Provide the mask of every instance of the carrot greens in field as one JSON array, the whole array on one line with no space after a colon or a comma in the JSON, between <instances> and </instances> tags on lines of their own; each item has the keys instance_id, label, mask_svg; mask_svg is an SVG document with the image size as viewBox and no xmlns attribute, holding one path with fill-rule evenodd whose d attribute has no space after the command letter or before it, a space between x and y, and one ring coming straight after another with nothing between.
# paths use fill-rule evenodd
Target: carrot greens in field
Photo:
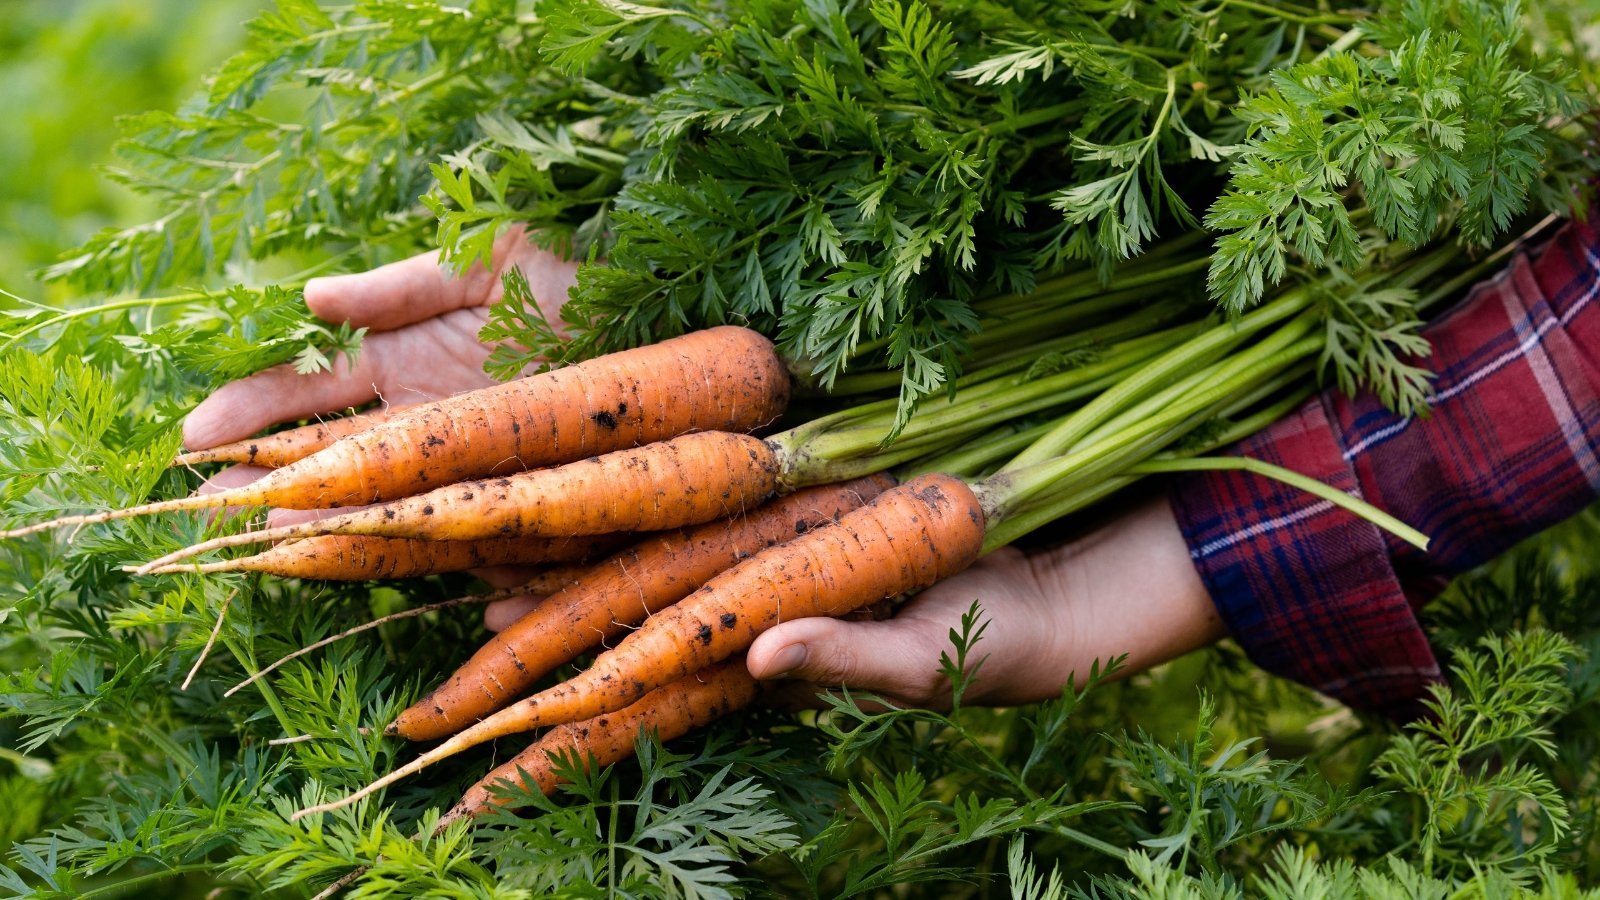
<instances>
[{"instance_id":1,"label":"carrot greens in field","mask_svg":"<svg viewBox=\"0 0 1600 900\"><path fill-rule=\"evenodd\" d=\"M1543 217L1580 207L1596 169L1593 29L1583 4L1416 0L1350 5L1280 0L463 0L365 0L345 5L279 0L246 27L243 47L179 108L128 117L112 179L155 204L147 221L114 223L44 270L39 303L19 286L0 303L0 492L9 526L149 501L187 510L255 494L180 501L199 481L174 460L177 422L209 390L271 364L320 372L360 353L361 330L313 319L298 290L311 276L370 267L434 248L457 270L486 259L510 227L583 264L562 325L544 318L519 270L486 316L487 371L501 381L549 365L539 388L609 366L562 367L622 349L645 358L608 407L571 413L583 443L572 466L640 478L667 431L741 451L707 467L730 479L759 444L774 458L751 497L888 470L983 496L959 549L916 586L1153 474L1256 461L1193 459L1265 426L1324 382L1421 415L1430 391L1422 320L1503 262L1509 242ZM691 669L733 653L753 605L648 617L692 589L718 599L785 553L829 542L866 496L782 516L645 591L636 566L730 531L722 522L603 548L607 567L545 575L567 589L528 630L561 616L588 641L521 659L515 630L487 647L495 692L468 678L439 685L484 639L465 575L358 583L279 579L245 570L288 555L401 572L386 543L328 534L351 520L237 534L239 520L90 513L71 531L0 542L0 890L13 897L309 897L344 880L361 897L1182 897L1495 894L1510 885L1554 892L1599 886L1600 585L1593 514L1455 589L1429 622L1455 664L1428 720L1403 728L1365 720L1248 670L1226 645L1113 684L1114 659L1049 703L998 712L962 703L986 650L981 596L943 652L952 710L910 710L844 691L804 719L758 703L666 745L604 716L656 722L668 736L751 700L742 673L671 720L657 714L700 686ZM713 360L776 391L750 413L617 434L625 393L677 411L694 381L637 347L718 325L743 325L776 341L753 363L712 347ZM430 738L486 716L526 686L580 719L520 741L491 726L424 758L381 730ZM405 494L419 483L462 494L463 462L424 441L393 491L368 484L362 462L306 465L317 507L334 473L354 479L345 499ZM574 655L683 637L682 659L632 683L633 661L570 668ZM277 536L305 537L251 559L176 564L145 577L123 567ZM435 765L372 799L293 821L423 758ZM572 508L611 529L611 473ZM525 450L502 434L469 469L479 478ZM411 438L403 411L368 436L384 457ZM728 500L698 473L669 476L720 516ZM480 780L533 743L528 780ZM351 423L285 437L284 463ZM603 705L560 686L612 674ZM601 609L588 594L630 590L641 610ZM511 557L458 546L446 565ZM430 708L436 696L476 692L473 707ZM574 734L601 756L635 763L585 766ZM403 501L438 529L429 497ZM527 504L489 504L520 523Z\"/></svg>"},{"instance_id":2,"label":"carrot greens in field","mask_svg":"<svg viewBox=\"0 0 1600 900\"><path fill-rule=\"evenodd\" d=\"M1156 241L1207 224L1218 231L1210 285L1217 301L1237 312L1300 267L1359 266L1366 237L1416 242L1451 234L1483 246L1524 213L1567 208L1594 163L1582 150L1587 93L1568 49L1569 7L1455 0L1330 11L1286 3L932 2L686 2L657 6L596 0L481 1L461 7L380 3L328 10L288 1L252 25L252 42L186 111L135 119L121 178L171 202L158 222L101 234L51 273L89 288L150 288L216 272L228 259L335 250L370 260L416 244L410 222L437 217L437 241L458 266L485 257L501 228L531 222L548 245L606 263L586 267L567 313L577 332L567 343L512 304L500 307L494 332L563 362L728 321L782 334L784 349L826 387L848 371L885 367L900 374L902 414L952 380L977 326L971 303L979 294L1031 288L1043 273L1083 263L1102 273L1130 266ZM1357 341L1347 350L1384 382L1387 368ZM1403 386L1398 405L1415 406L1421 387ZM497 357L502 376L527 358Z\"/></svg>"}]
</instances>

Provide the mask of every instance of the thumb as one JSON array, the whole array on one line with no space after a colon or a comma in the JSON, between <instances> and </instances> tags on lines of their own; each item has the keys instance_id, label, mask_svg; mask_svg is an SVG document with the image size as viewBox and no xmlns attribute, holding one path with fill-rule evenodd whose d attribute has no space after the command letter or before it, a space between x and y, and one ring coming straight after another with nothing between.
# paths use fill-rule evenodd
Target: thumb
<instances>
[{"instance_id":1,"label":"thumb","mask_svg":"<svg viewBox=\"0 0 1600 900\"><path fill-rule=\"evenodd\" d=\"M847 621L829 618L805 618L783 623L759 636L747 652L747 668L756 679L799 679L824 687L846 686L914 705L926 705L949 691L939 670L939 641L930 638L925 622L913 619L874 621Z\"/></svg>"}]
</instances>

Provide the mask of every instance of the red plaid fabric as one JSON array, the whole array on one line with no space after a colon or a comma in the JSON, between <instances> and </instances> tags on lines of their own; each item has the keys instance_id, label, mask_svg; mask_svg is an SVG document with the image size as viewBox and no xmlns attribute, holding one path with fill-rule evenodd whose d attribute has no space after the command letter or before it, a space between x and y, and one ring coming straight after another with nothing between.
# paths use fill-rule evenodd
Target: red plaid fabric
<instances>
[{"instance_id":1,"label":"red plaid fabric","mask_svg":"<svg viewBox=\"0 0 1600 900\"><path fill-rule=\"evenodd\" d=\"M1434 349L1435 397L1427 419L1399 419L1368 395L1352 400L1333 390L1311 400L1295 413L1234 448L1234 452L1280 464L1352 492L1430 535L1431 548L1422 553L1324 501L1248 473L1207 473L1175 483L1172 503L1196 565L1232 634L1257 663L1359 708L1402 718L1414 716L1428 685L1440 677L1439 666L1417 622L1414 608L1434 596L1449 577L1495 556L1517 541L1580 511L1600 493L1600 218L1593 214L1588 223L1568 223L1539 250L1517 256L1501 275L1476 287L1462 304L1426 329Z\"/></svg>"}]
</instances>

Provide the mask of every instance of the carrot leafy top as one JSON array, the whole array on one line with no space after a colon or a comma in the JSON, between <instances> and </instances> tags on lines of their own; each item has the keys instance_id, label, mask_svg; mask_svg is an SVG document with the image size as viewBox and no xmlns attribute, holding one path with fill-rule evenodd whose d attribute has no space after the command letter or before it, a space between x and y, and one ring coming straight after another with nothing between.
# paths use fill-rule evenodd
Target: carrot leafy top
<instances>
[{"instance_id":1,"label":"carrot leafy top","mask_svg":"<svg viewBox=\"0 0 1600 900\"><path fill-rule=\"evenodd\" d=\"M164 200L156 223L101 233L50 272L91 289L146 289L214 277L228 263L312 251L355 266L420 248L427 229L456 266L485 257L502 228L528 221L551 247L591 260L567 310L577 333L565 341L511 298L497 309L490 336L519 339L490 361L497 376L519 372L535 354L560 363L726 321L781 335L785 351L825 388L848 371L897 371L904 415L956 378L978 322L970 302L986 293L1030 291L1040 277L1083 266L1105 275L1134 267L1155 239L1205 227L1216 233L1208 290L1231 313L1245 310L1281 281L1361 268L1385 241L1416 245L1447 236L1481 247L1526 213L1567 209L1593 166L1578 119L1594 94L1575 34L1582 17L1564 5L1447 0L1326 8L1285 2L1055 2L703 0L647 5L611 0L478 1L455 6L377 3L330 9L295 0L257 19L250 42L184 111L132 119L119 178ZM1427 382L1401 360L1418 350L1408 298L1387 295L1372 302L1326 304L1338 351L1328 359L1343 384L1389 386L1396 408L1416 408Z\"/></svg>"}]
</instances>

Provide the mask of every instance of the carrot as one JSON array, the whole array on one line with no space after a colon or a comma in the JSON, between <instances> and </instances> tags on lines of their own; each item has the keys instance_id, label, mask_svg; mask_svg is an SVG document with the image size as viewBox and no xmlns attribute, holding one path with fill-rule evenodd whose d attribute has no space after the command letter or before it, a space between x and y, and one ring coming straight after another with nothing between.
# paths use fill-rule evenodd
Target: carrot
<instances>
[{"instance_id":1,"label":"carrot","mask_svg":"<svg viewBox=\"0 0 1600 900\"><path fill-rule=\"evenodd\" d=\"M763 440L746 435L714 431L689 434L623 452L602 455L579 462L492 479L467 482L324 519L216 538L175 552L136 569L141 574L208 550L253 543L336 534L357 534L437 540L469 540L493 537L594 535L625 531L654 531L711 521L757 506L776 491L780 464L775 449Z\"/></svg>"},{"instance_id":2,"label":"carrot","mask_svg":"<svg viewBox=\"0 0 1600 900\"><path fill-rule=\"evenodd\" d=\"M414 740L430 740L445 736L492 713L556 667L637 625L654 613L682 599L711 578L757 552L833 521L894 484L889 476L874 476L843 484L811 488L771 502L747 514L649 538L588 569L576 582L554 595L494 637L432 693L403 712L385 731Z\"/></svg>"},{"instance_id":3,"label":"carrot","mask_svg":"<svg viewBox=\"0 0 1600 900\"><path fill-rule=\"evenodd\" d=\"M626 709L553 728L511 760L493 770L466 791L461 800L442 816L437 826L442 829L456 819L479 816L507 801L491 789L502 782L529 782L548 795L562 782L555 770L561 753L576 754L586 768L609 765L632 756L639 734L653 732L661 741L671 740L751 703L758 688L740 657L710 667L653 690Z\"/></svg>"},{"instance_id":4,"label":"carrot","mask_svg":"<svg viewBox=\"0 0 1600 900\"><path fill-rule=\"evenodd\" d=\"M293 578L349 581L405 578L494 566L577 562L602 555L630 536L606 536L561 538L527 537L450 541L339 535L326 535L283 543L253 556L196 564L176 563L151 571L155 573L197 572L202 573L252 571Z\"/></svg>"},{"instance_id":5,"label":"carrot","mask_svg":"<svg viewBox=\"0 0 1600 900\"><path fill-rule=\"evenodd\" d=\"M771 423L787 405L790 377L769 340L752 330L723 326L599 358L548 373L459 395L401 415L237 488L101 513L68 517L0 533L0 537L16 536L68 524L93 523L146 514L217 507L261 505L305 509L358 505L413 495L436 487L490 475L564 463L699 430L749 431Z\"/></svg>"},{"instance_id":6,"label":"carrot","mask_svg":"<svg viewBox=\"0 0 1600 900\"><path fill-rule=\"evenodd\" d=\"M327 533L368 533L395 536L441 537L439 523L426 520L429 512L447 504L475 520L499 522L500 534L586 534L578 529L660 529L695 524L714 517L703 513L707 491L738 483L743 496L765 498L756 488L770 483L773 490L791 491L806 485L837 482L888 469L947 448L1012 417L1074 403L1103 390L1167 346L1186 338L1185 328L1136 339L1110 348L1102 360L1043 378L1004 374L992 381L968 385L957 398L915 416L891 447L882 444L897 411L894 397L826 416L758 442L723 441L714 448L709 443L696 445L696 473L714 473L708 484L683 476L683 467L660 465L655 444L595 458L618 471L626 471L628 491L602 497L593 493L592 470L576 463L540 476L538 515L509 517L494 509L469 511L453 499L449 488L377 509L389 519L377 527L370 520L341 516L322 522L321 530L272 530L208 541L147 564L143 571L212 549L252 542ZM623 524L630 507L648 507L651 525ZM996 398L1016 389L1028 395L1024 403L998 403Z\"/></svg>"},{"instance_id":7,"label":"carrot","mask_svg":"<svg viewBox=\"0 0 1600 900\"><path fill-rule=\"evenodd\" d=\"M366 430L417 407L399 408L378 408L349 416L324 420L258 437L250 438L209 448L184 452L173 459L172 466L187 466L210 463L229 463L276 468L290 464L323 449L338 440Z\"/></svg>"},{"instance_id":8,"label":"carrot","mask_svg":"<svg viewBox=\"0 0 1600 900\"><path fill-rule=\"evenodd\" d=\"M504 709L345 798L300 810L293 818L340 808L458 752L507 734L594 717L627 707L652 690L747 648L757 635L783 620L817 616L837 616L874 601L923 588L968 566L979 557L985 533L986 504L964 481L932 473L885 492L865 506L844 515L837 524L818 528L756 555L721 574L677 604L657 614L574 678Z\"/></svg>"}]
</instances>

